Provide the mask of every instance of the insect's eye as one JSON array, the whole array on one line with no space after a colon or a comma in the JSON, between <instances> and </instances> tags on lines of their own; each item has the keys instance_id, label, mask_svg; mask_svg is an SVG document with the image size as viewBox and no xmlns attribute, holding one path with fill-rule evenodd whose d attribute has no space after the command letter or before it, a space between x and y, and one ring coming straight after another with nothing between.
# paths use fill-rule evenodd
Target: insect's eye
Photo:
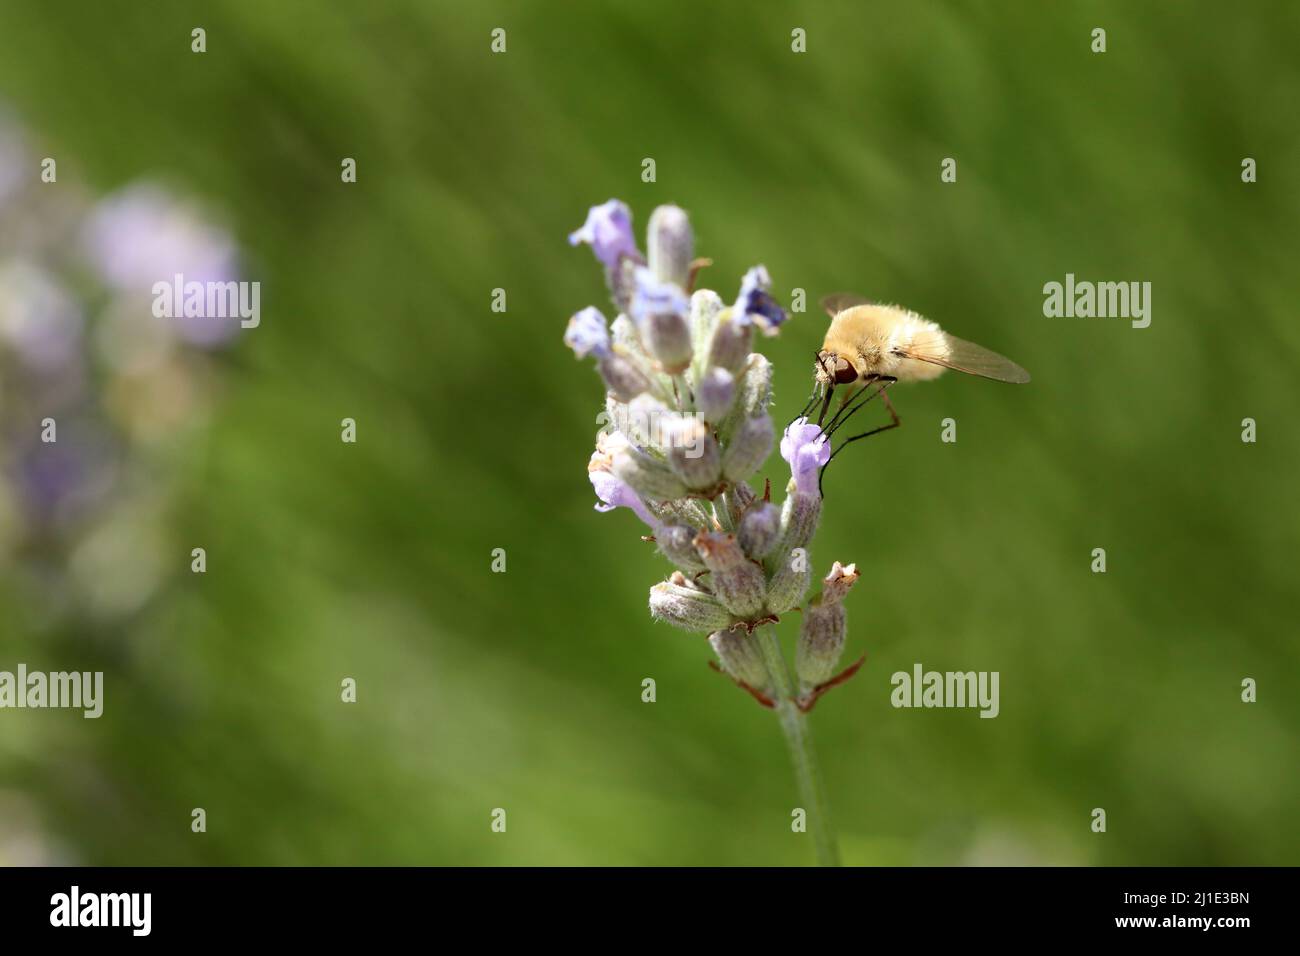
<instances>
[{"instance_id":1,"label":"insect's eye","mask_svg":"<svg viewBox=\"0 0 1300 956\"><path fill-rule=\"evenodd\" d=\"M836 364L834 380L838 384L848 384L854 382L857 378L857 373L854 367L846 361L842 359Z\"/></svg>"}]
</instances>

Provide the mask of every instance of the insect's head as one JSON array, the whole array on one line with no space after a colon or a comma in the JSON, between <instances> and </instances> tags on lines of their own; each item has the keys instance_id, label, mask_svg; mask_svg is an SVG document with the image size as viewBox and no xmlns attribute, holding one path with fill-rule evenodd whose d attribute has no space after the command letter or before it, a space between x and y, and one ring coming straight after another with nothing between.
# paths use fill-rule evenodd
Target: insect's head
<instances>
[{"instance_id":1,"label":"insect's head","mask_svg":"<svg viewBox=\"0 0 1300 956\"><path fill-rule=\"evenodd\" d=\"M858 379L858 371L850 361L836 353L823 350L817 354L817 366L815 371L817 382L822 385L850 384Z\"/></svg>"}]
</instances>

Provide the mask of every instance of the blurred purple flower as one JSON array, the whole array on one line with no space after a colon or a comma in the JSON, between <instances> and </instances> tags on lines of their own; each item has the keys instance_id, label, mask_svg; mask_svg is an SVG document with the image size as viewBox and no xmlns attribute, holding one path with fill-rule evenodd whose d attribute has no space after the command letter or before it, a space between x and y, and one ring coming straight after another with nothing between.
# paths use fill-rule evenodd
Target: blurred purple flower
<instances>
[{"instance_id":1,"label":"blurred purple flower","mask_svg":"<svg viewBox=\"0 0 1300 956\"><path fill-rule=\"evenodd\" d=\"M0 304L0 343L8 344L26 366L38 372L49 373L61 371L75 365L80 356L84 319L80 303L54 276L39 266L23 261L14 261L0 267L0 289L4 290Z\"/></svg>"},{"instance_id":2,"label":"blurred purple flower","mask_svg":"<svg viewBox=\"0 0 1300 956\"><path fill-rule=\"evenodd\" d=\"M123 292L150 296L155 282L172 282L178 273L187 282L234 282L238 275L237 248L232 238L223 230L203 220L195 211L155 184L134 184L102 200L90 215L83 231L83 244L92 263L107 282ZM175 323L177 334L190 343L206 347L221 345L240 333L239 317L185 316L177 303Z\"/></svg>"},{"instance_id":3,"label":"blurred purple flower","mask_svg":"<svg viewBox=\"0 0 1300 956\"><path fill-rule=\"evenodd\" d=\"M808 423L806 418L798 418L787 427L780 443L780 454L790 466L797 491L806 494L819 495L817 476L819 468L827 463L831 454L831 447L820 426Z\"/></svg>"},{"instance_id":4,"label":"blurred purple flower","mask_svg":"<svg viewBox=\"0 0 1300 956\"><path fill-rule=\"evenodd\" d=\"M0 206L18 188L28 166L26 145L20 128L9 112L0 105Z\"/></svg>"},{"instance_id":5,"label":"blurred purple flower","mask_svg":"<svg viewBox=\"0 0 1300 956\"><path fill-rule=\"evenodd\" d=\"M632 229L631 216L628 206L620 201L612 199L601 205L591 207L584 225L569 235L569 243L575 246L581 243L590 244L597 259L610 271L617 266L622 256L641 261Z\"/></svg>"},{"instance_id":6,"label":"blurred purple flower","mask_svg":"<svg viewBox=\"0 0 1300 956\"><path fill-rule=\"evenodd\" d=\"M115 473L109 444L105 435L95 429L81 427L76 435L60 434L61 440L55 443L31 443L17 449L14 458L14 488L25 506L23 510L34 529L74 520L106 493L114 480Z\"/></svg>"}]
</instances>

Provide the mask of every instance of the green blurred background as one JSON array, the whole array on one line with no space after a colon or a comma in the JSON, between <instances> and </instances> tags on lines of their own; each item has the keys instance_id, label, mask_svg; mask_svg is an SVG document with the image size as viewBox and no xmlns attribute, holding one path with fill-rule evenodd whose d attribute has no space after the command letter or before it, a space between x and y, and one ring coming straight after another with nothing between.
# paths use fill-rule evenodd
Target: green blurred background
<instances>
[{"instance_id":1,"label":"green blurred background","mask_svg":"<svg viewBox=\"0 0 1300 956\"><path fill-rule=\"evenodd\" d=\"M819 704L812 722L847 863L1295 864L1300 861L1300 703L1296 695L1297 411L1300 13L1294 4L752 3L36 3L0 3L0 95L66 176L101 194L145 177L179 185L226 218L262 291L262 323L218 361L222 397L200 438L171 465L181 492L169 522L176 569L146 607L124 620L58 622L7 575L0 587L0 667L106 669L106 714L96 722L62 711L0 713L0 783L8 857L118 864L791 864L811 861L810 839L789 832L794 786L775 719L707 667L707 644L649 620L645 593L666 571L629 512L597 515L585 473L602 390L560 341L569 314L606 299L598 265L564 240L596 202L626 199L641 230L655 203L678 202L693 215L706 284L730 299L745 268L765 262L781 299L848 288L914 308L1032 370L1024 389L956 376L893 391L905 427L860 445L830 472L815 564L855 560L865 576L850 600L849 654L868 654L862 674ZM889 676L914 665L1001 672L1001 714L891 708ZM1043 284L1069 272L1083 279L1152 281L1153 323L1043 317ZM779 422L801 406L825 320L812 306L762 347L775 363ZM207 547L208 573L189 574L190 547ZM341 157L358 159L358 183L339 183ZM1109 573L1090 573L1092 548L1107 548ZM357 419L357 444L339 442L342 417ZM940 160L958 159L958 182L940 183ZM958 443L939 442L942 418L958 420ZM192 27L207 29L207 54L190 53ZM507 29L508 53L489 52L492 28ZM1089 52L1094 26L1108 29L1108 52ZM358 703L339 702L345 676L358 680ZM1258 160L1259 183L1240 182L1245 156ZM1092 808L1107 809L1108 833L1090 832ZM1240 701L1242 678L1258 680L1259 702ZM207 833L190 832L192 807L207 809ZM508 573L490 573L493 548L507 549ZM792 28L807 30L807 54L790 52ZM1258 420L1258 443L1241 442L1243 417ZM640 181L642 158L657 160L657 183ZM489 311L495 287L507 289L508 312ZM657 703L640 702L644 677L657 680ZM495 807L508 811L506 834L488 828Z\"/></svg>"}]
</instances>

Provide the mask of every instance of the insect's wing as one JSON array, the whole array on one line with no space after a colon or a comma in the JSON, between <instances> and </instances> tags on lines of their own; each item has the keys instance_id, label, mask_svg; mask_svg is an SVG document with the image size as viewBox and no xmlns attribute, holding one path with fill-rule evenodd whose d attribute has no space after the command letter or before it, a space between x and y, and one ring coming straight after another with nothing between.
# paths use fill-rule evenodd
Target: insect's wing
<instances>
[{"instance_id":1,"label":"insect's wing","mask_svg":"<svg viewBox=\"0 0 1300 956\"><path fill-rule=\"evenodd\" d=\"M1010 359L976 344L945 333L944 338L948 347L946 355L941 356L922 344L909 349L900 349L899 353L905 357L938 365L968 374L1008 383L1021 384L1030 382L1030 374Z\"/></svg>"},{"instance_id":2,"label":"insect's wing","mask_svg":"<svg viewBox=\"0 0 1300 956\"><path fill-rule=\"evenodd\" d=\"M871 304L871 300L859 295L851 293L836 293L824 297L820 300L820 304L830 317L835 317L839 312L855 306Z\"/></svg>"}]
</instances>

